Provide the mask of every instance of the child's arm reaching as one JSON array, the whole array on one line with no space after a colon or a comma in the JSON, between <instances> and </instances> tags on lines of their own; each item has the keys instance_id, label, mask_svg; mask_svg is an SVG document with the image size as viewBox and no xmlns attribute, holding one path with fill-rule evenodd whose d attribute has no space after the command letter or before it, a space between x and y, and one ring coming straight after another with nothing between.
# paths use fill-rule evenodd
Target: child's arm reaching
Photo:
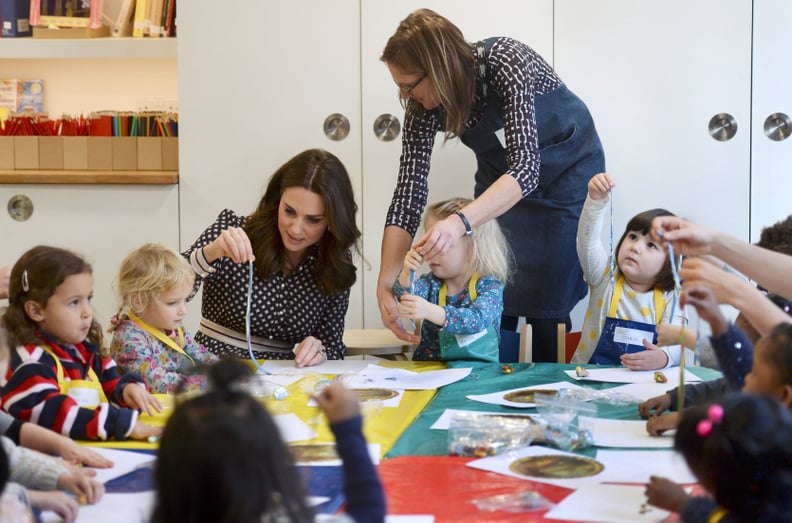
<instances>
[{"instance_id":1,"label":"child's arm reaching","mask_svg":"<svg viewBox=\"0 0 792 523\"><path fill-rule=\"evenodd\" d=\"M344 388L342 384L334 383L326 388L315 398L326 415L329 425L335 436L337 451L342 460L345 475L344 490L347 501L345 512L357 523L382 522L385 517L385 498L381 483L367 449L366 441L362 433L362 419L360 415L360 404L354 392Z\"/></svg>"},{"instance_id":2,"label":"child's arm reaching","mask_svg":"<svg viewBox=\"0 0 792 523\"><path fill-rule=\"evenodd\" d=\"M405 256L402 269L399 274L398 279L399 284L405 289L411 289L412 279L417 271L419 270L423 262L423 258L421 254L414 249L410 249Z\"/></svg>"},{"instance_id":3,"label":"child's arm reaching","mask_svg":"<svg viewBox=\"0 0 792 523\"><path fill-rule=\"evenodd\" d=\"M52 511L59 515L63 519L65 523L71 523L75 521L78 515L79 509L79 504L76 499L60 491L44 491L28 490L28 495L33 508L40 511Z\"/></svg>"},{"instance_id":4,"label":"child's arm reaching","mask_svg":"<svg viewBox=\"0 0 792 523\"><path fill-rule=\"evenodd\" d=\"M656 326L658 335L657 346L661 347L677 345L680 345L692 350L697 349L697 333L689 329L684 326L665 323L662 323Z\"/></svg>"},{"instance_id":5,"label":"child's arm reaching","mask_svg":"<svg viewBox=\"0 0 792 523\"><path fill-rule=\"evenodd\" d=\"M413 320L427 320L439 326L443 326L446 320L446 309L438 305L429 302L419 296L406 293L401 296L398 305L398 312L401 317Z\"/></svg>"}]
</instances>

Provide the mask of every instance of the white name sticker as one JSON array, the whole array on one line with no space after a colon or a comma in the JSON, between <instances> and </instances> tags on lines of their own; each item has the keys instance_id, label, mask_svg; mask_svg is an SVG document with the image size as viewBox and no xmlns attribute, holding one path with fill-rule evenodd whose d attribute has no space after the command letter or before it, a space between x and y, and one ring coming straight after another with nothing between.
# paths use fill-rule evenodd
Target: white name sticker
<instances>
[{"instance_id":1,"label":"white name sticker","mask_svg":"<svg viewBox=\"0 0 792 523\"><path fill-rule=\"evenodd\" d=\"M460 347L464 347L469 345L485 335L488 331L486 329L477 333L466 335L455 335L456 341Z\"/></svg>"},{"instance_id":2,"label":"white name sticker","mask_svg":"<svg viewBox=\"0 0 792 523\"><path fill-rule=\"evenodd\" d=\"M650 343L653 338L653 333L651 332L638 329L634 329L622 327L616 327L614 331L614 341L618 343L624 343L626 344L642 346L642 341L647 339Z\"/></svg>"}]
</instances>

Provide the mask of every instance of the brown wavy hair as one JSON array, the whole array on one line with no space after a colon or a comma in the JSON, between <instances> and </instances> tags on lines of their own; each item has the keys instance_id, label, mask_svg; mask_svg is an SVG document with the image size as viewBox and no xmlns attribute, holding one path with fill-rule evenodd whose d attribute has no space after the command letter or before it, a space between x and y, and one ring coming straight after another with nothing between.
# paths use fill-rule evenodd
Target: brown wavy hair
<instances>
[{"instance_id":1,"label":"brown wavy hair","mask_svg":"<svg viewBox=\"0 0 792 523\"><path fill-rule=\"evenodd\" d=\"M323 149L311 149L300 153L281 166L271 178L256 211L249 217L244 227L253 247L256 269L260 278L265 279L289 267L284 246L278 228L278 209L283 192L290 187L302 187L320 196L324 203L328 227L318 243L319 261L315 266L314 281L321 291L327 296L349 289L356 280L356 268L353 262L353 250L360 255L359 240L361 234L355 221L357 210L350 178L345 167L337 157Z\"/></svg>"},{"instance_id":2,"label":"brown wavy hair","mask_svg":"<svg viewBox=\"0 0 792 523\"><path fill-rule=\"evenodd\" d=\"M465 39L460 29L444 17L429 9L418 9L402 20L394 34L390 37L380 58L382 62L395 66L410 74L426 74L426 80L431 82L445 111L446 140L459 136L465 131L465 125L473 107L476 83L474 54L473 47ZM422 114L425 109L411 97L402 101L408 114Z\"/></svg>"},{"instance_id":3,"label":"brown wavy hair","mask_svg":"<svg viewBox=\"0 0 792 523\"><path fill-rule=\"evenodd\" d=\"M2 318L2 323L7 332L10 348L28 344L37 344L41 341L37 337L38 326L25 312L25 302L32 301L45 308L48 301L67 277L78 274L92 274L92 266L80 256L66 249L42 245L34 247L23 254L13 266L10 277L9 290L9 304ZM99 345L103 355L106 355L103 345L104 338L100 324L93 318L86 340ZM24 286L23 279L27 282Z\"/></svg>"}]
</instances>

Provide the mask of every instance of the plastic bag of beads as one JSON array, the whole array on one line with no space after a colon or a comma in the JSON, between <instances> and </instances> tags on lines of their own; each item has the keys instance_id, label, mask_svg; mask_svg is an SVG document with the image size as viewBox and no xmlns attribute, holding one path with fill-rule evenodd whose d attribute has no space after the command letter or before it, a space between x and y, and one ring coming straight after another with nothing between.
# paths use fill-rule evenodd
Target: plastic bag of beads
<instances>
[{"instance_id":1,"label":"plastic bag of beads","mask_svg":"<svg viewBox=\"0 0 792 523\"><path fill-rule=\"evenodd\" d=\"M459 413L450 420L448 435L449 456L457 456L476 457L480 458L499 454L517 448L529 445L542 434L542 429L531 416L488 413Z\"/></svg>"},{"instance_id":2,"label":"plastic bag of beads","mask_svg":"<svg viewBox=\"0 0 792 523\"><path fill-rule=\"evenodd\" d=\"M479 510L492 511L497 511L501 510L516 513L547 510L555 505L539 493L535 491L527 490L527 491L497 494L473 499L471 501Z\"/></svg>"}]
</instances>

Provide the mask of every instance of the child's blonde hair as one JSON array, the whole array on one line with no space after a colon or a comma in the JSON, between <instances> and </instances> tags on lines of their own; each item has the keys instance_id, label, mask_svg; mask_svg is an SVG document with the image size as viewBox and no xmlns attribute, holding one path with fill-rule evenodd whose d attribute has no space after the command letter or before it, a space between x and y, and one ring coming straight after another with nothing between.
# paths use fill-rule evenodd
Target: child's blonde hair
<instances>
[{"instance_id":1,"label":"child's blonde hair","mask_svg":"<svg viewBox=\"0 0 792 523\"><path fill-rule=\"evenodd\" d=\"M195 273L185 258L172 249L161 244L155 243L147 243L126 256L120 267L117 284L120 303L119 314L129 310L140 313L163 292L185 284L193 285L195 278ZM137 300L134 307L132 301L137 294Z\"/></svg>"},{"instance_id":2,"label":"child's blonde hair","mask_svg":"<svg viewBox=\"0 0 792 523\"><path fill-rule=\"evenodd\" d=\"M473 228L475 235L463 237L462 241L467 242L471 259L473 260L474 270L483 276L493 276L505 284L510 280L513 263L512 253L497 220L491 219ZM434 203L428 207L424 219L424 224L431 218L440 220L450 216L472 202L472 199L457 197Z\"/></svg>"}]
</instances>

